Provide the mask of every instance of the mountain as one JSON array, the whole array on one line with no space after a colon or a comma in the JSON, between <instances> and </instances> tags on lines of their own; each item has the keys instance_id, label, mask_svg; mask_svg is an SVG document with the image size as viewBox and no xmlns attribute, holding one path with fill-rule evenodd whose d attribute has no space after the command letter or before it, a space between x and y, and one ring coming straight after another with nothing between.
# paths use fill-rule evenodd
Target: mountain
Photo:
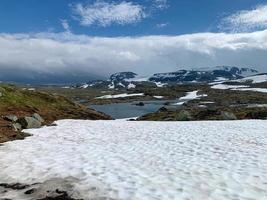
<instances>
[{"instance_id":1,"label":"mountain","mask_svg":"<svg viewBox=\"0 0 267 200\"><path fill-rule=\"evenodd\" d=\"M129 89L134 88L138 85L143 84L148 84L153 85L159 87L163 87L164 85L171 84L197 83L207 83L219 81L235 80L245 78L249 76L255 75L259 73L257 70L250 68L241 68L233 66L218 66L214 68L202 69L180 70L173 72L161 73L157 73L151 76L145 77L139 77L136 73L130 72L119 72L111 75L109 79L105 80L91 81L81 85L75 86L80 88L95 87L101 88L105 87L109 89L124 88Z\"/></svg>"},{"instance_id":2,"label":"mountain","mask_svg":"<svg viewBox=\"0 0 267 200\"><path fill-rule=\"evenodd\" d=\"M242 68L227 66L218 66L213 69L209 70L179 70L175 72L163 73L154 74L153 76L149 78L150 81L157 82L161 82L165 83L172 82L178 83L193 82L198 82L202 83L205 82L209 82L221 80L229 80L243 78L248 76L251 75L257 74L259 72L257 70L248 68Z\"/></svg>"}]
</instances>

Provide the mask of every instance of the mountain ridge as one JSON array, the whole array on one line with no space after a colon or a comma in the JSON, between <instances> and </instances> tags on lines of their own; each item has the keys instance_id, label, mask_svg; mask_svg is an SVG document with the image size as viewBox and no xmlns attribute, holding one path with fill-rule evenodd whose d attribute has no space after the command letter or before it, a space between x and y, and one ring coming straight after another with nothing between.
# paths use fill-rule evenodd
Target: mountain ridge
<instances>
[{"instance_id":1,"label":"mountain ridge","mask_svg":"<svg viewBox=\"0 0 267 200\"><path fill-rule=\"evenodd\" d=\"M144 77L139 76L135 73L130 71L122 72L118 72L111 75L108 80L104 80L90 81L84 84L75 85L78 87L82 88L93 87L106 87L109 89L124 88L129 89L134 88L138 85L142 83L151 84L155 85L158 87L162 87L165 85L182 84L189 83L193 84L200 83L209 83L219 81L227 81L240 79L245 78L249 76L256 75L260 73L257 69L231 66L230 66L217 66L213 68L199 69L189 69L191 70L182 69L172 72L156 73L150 76Z\"/></svg>"}]
</instances>

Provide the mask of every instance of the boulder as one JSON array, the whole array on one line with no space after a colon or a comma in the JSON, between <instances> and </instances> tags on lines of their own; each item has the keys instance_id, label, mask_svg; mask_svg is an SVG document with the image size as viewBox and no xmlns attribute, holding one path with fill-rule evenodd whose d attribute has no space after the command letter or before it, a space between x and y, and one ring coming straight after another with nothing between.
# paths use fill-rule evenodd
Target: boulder
<instances>
[{"instance_id":1,"label":"boulder","mask_svg":"<svg viewBox=\"0 0 267 200\"><path fill-rule=\"evenodd\" d=\"M169 102L165 102L164 105L168 106L168 105L172 104Z\"/></svg>"},{"instance_id":2,"label":"boulder","mask_svg":"<svg viewBox=\"0 0 267 200\"><path fill-rule=\"evenodd\" d=\"M176 120L179 121L188 121L192 120L192 117L189 111L183 110L181 111L180 111L176 117Z\"/></svg>"},{"instance_id":3,"label":"boulder","mask_svg":"<svg viewBox=\"0 0 267 200\"><path fill-rule=\"evenodd\" d=\"M234 113L230 112L222 111L221 114L223 120L237 120L237 118Z\"/></svg>"},{"instance_id":4,"label":"boulder","mask_svg":"<svg viewBox=\"0 0 267 200\"><path fill-rule=\"evenodd\" d=\"M16 131L21 131L22 129L22 128L21 124L17 123L15 123L11 125L11 128Z\"/></svg>"},{"instance_id":5,"label":"boulder","mask_svg":"<svg viewBox=\"0 0 267 200\"><path fill-rule=\"evenodd\" d=\"M137 106L142 106L146 105L142 102L140 102L135 105Z\"/></svg>"},{"instance_id":6,"label":"boulder","mask_svg":"<svg viewBox=\"0 0 267 200\"><path fill-rule=\"evenodd\" d=\"M41 122L36 119L37 118L31 117L21 117L23 118L19 118L17 121L22 127L24 129L36 128L40 128L42 126Z\"/></svg>"},{"instance_id":7,"label":"boulder","mask_svg":"<svg viewBox=\"0 0 267 200\"><path fill-rule=\"evenodd\" d=\"M8 121L15 122L19 119L18 118L16 115L6 115L8 116L4 116L3 119Z\"/></svg>"},{"instance_id":8,"label":"boulder","mask_svg":"<svg viewBox=\"0 0 267 200\"><path fill-rule=\"evenodd\" d=\"M37 113L35 113L31 116L36 119L40 122L43 123L44 121L44 119Z\"/></svg>"},{"instance_id":9,"label":"boulder","mask_svg":"<svg viewBox=\"0 0 267 200\"><path fill-rule=\"evenodd\" d=\"M165 107L161 107L158 111L159 112L165 112L169 110Z\"/></svg>"}]
</instances>

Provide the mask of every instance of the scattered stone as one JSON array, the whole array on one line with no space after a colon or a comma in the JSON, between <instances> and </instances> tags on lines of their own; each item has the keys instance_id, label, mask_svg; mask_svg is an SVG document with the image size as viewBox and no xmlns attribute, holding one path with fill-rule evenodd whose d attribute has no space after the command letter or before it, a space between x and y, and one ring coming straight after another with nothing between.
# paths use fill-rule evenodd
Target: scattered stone
<instances>
[{"instance_id":1,"label":"scattered stone","mask_svg":"<svg viewBox=\"0 0 267 200\"><path fill-rule=\"evenodd\" d=\"M40 122L43 123L44 121L44 119L37 113L35 113L31 116L36 119Z\"/></svg>"},{"instance_id":2,"label":"scattered stone","mask_svg":"<svg viewBox=\"0 0 267 200\"><path fill-rule=\"evenodd\" d=\"M6 115L8 116L4 116L3 119L8 121L15 122L19 119L18 118L16 115Z\"/></svg>"},{"instance_id":3,"label":"scattered stone","mask_svg":"<svg viewBox=\"0 0 267 200\"><path fill-rule=\"evenodd\" d=\"M142 102L140 102L135 105L137 106L142 106L146 105Z\"/></svg>"},{"instance_id":4,"label":"scattered stone","mask_svg":"<svg viewBox=\"0 0 267 200\"><path fill-rule=\"evenodd\" d=\"M168 106L168 105L172 104L169 102L165 102L164 105Z\"/></svg>"},{"instance_id":5,"label":"scattered stone","mask_svg":"<svg viewBox=\"0 0 267 200\"><path fill-rule=\"evenodd\" d=\"M18 190L22 190L28 188L29 186L30 185L26 185L18 183L10 184L4 183L0 183L0 187L2 187L6 189Z\"/></svg>"},{"instance_id":6,"label":"scattered stone","mask_svg":"<svg viewBox=\"0 0 267 200\"><path fill-rule=\"evenodd\" d=\"M176 117L176 120L179 121L188 121L192 120L192 117L189 111L183 110L181 111L180 111Z\"/></svg>"},{"instance_id":7,"label":"scattered stone","mask_svg":"<svg viewBox=\"0 0 267 200\"><path fill-rule=\"evenodd\" d=\"M41 122L36 119L32 117L24 117L20 118L16 121L19 123L20 123L23 129L38 128L40 128L42 126Z\"/></svg>"},{"instance_id":8,"label":"scattered stone","mask_svg":"<svg viewBox=\"0 0 267 200\"><path fill-rule=\"evenodd\" d=\"M165 112L169 110L165 107L161 107L158 111L159 112Z\"/></svg>"},{"instance_id":9,"label":"scattered stone","mask_svg":"<svg viewBox=\"0 0 267 200\"><path fill-rule=\"evenodd\" d=\"M223 120L237 120L237 118L234 113L230 112L222 111L221 114Z\"/></svg>"},{"instance_id":10,"label":"scattered stone","mask_svg":"<svg viewBox=\"0 0 267 200\"><path fill-rule=\"evenodd\" d=\"M12 129L16 131L21 131L22 129L22 127L20 123L15 123L11 125Z\"/></svg>"},{"instance_id":11,"label":"scattered stone","mask_svg":"<svg viewBox=\"0 0 267 200\"><path fill-rule=\"evenodd\" d=\"M31 189L30 189L24 192L24 194L29 195L29 194L33 194L35 191L35 189L33 188Z\"/></svg>"}]
</instances>

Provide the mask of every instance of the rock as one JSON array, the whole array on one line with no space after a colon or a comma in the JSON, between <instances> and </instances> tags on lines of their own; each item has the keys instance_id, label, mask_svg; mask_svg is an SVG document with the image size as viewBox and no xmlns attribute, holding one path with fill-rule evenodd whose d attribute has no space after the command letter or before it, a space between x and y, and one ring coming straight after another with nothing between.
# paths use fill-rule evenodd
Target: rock
<instances>
[{"instance_id":1,"label":"rock","mask_svg":"<svg viewBox=\"0 0 267 200\"><path fill-rule=\"evenodd\" d=\"M44 121L44 119L37 113L35 113L31 116L36 119L40 122L43 123Z\"/></svg>"},{"instance_id":2,"label":"rock","mask_svg":"<svg viewBox=\"0 0 267 200\"><path fill-rule=\"evenodd\" d=\"M176 117L176 120L179 121L188 121L192 120L192 117L189 111L183 110L181 111L180 111Z\"/></svg>"},{"instance_id":3,"label":"rock","mask_svg":"<svg viewBox=\"0 0 267 200\"><path fill-rule=\"evenodd\" d=\"M223 120L237 120L237 118L234 113L230 112L222 111L221 114Z\"/></svg>"},{"instance_id":4,"label":"rock","mask_svg":"<svg viewBox=\"0 0 267 200\"><path fill-rule=\"evenodd\" d=\"M15 123L11 125L12 129L16 131L21 131L22 129L22 128L21 124L17 123Z\"/></svg>"},{"instance_id":5,"label":"rock","mask_svg":"<svg viewBox=\"0 0 267 200\"><path fill-rule=\"evenodd\" d=\"M42 126L41 122L36 119L37 118L31 117L21 117L23 118L19 118L17 121L22 127L23 129L36 128L40 128Z\"/></svg>"},{"instance_id":6,"label":"rock","mask_svg":"<svg viewBox=\"0 0 267 200\"><path fill-rule=\"evenodd\" d=\"M164 105L168 106L168 105L172 104L169 102L165 102Z\"/></svg>"},{"instance_id":7,"label":"rock","mask_svg":"<svg viewBox=\"0 0 267 200\"><path fill-rule=\"evenodd\" d=\"M169 110L165 107L161 107L158 111L159 112L165 112Z\"/></svg>"},{"instance_id":8,"label":"rock","mask_svg":"<svg viewBox=\"0 0 267 200\"><path fill-rule=\"evenodd\" d=\"M16 115L6 115L8 116L4 116L3 119L8 121L15 122L19 119L18 118Z\"/></svg>"},{"instance_id":9,"label":"rock","mask_svg":"<svg viewBox=\"0 0 267 200\"><path fill-rule=\"evenodd\" d=\"M167 118L163 118L162 121L174 121L176 120L172 117L165 117Z\"/></svg>"},{"instance_id":10,"label":"rock","mask_svg":"<svg viewBox=\"0 0 267 200\"><path fill-rule=\"evenodd\" d=\"M137 106L142 106L146 105L142 102L140 102L135 105Z\"/></svg>"}]
</instances>

